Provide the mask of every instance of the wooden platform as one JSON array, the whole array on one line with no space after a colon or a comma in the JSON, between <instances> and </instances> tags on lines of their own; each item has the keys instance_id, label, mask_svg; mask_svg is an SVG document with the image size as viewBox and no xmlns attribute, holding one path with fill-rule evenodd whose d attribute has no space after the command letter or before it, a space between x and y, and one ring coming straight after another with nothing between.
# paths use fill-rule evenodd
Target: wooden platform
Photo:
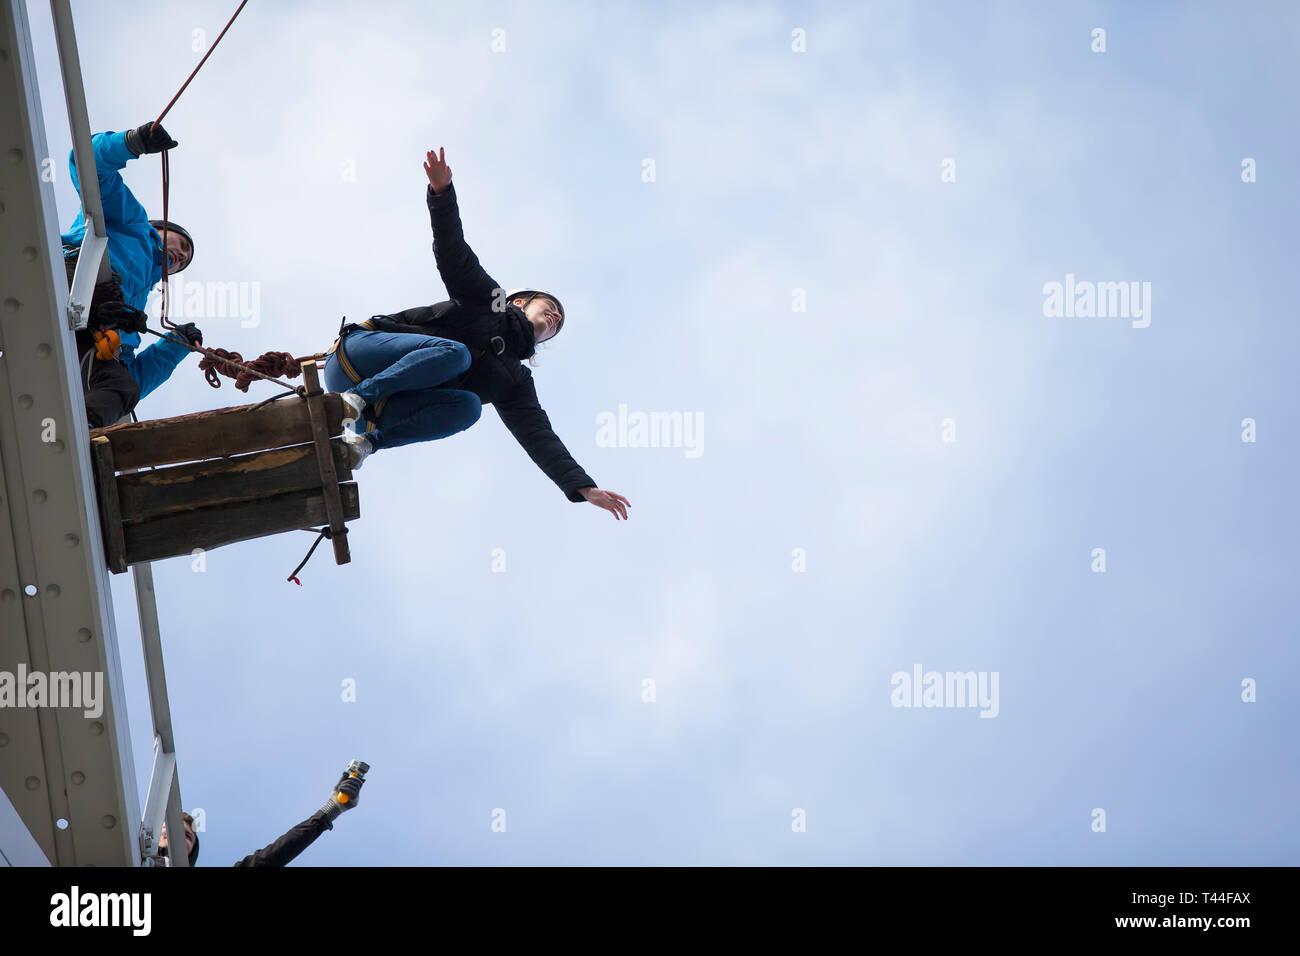
<instances>
[{"instance_id":1,"label":"wooden platform","mask_svg":"<svg viewBox=\"0 0 1300 956\"><path fill-rule=\"evenodd\" d=\"M339 395L322 393L316 364L303 364L306 398L294 396L264 406L246 405L169 418L124 424L91 431L101 522L109 568L119 574L133 564L189 554L240 541L301 529L328 526L337 564L350 562L345 522L360 517L358 488L352 477L341 436L343 407Z\"/></svg>"}]
</instances>

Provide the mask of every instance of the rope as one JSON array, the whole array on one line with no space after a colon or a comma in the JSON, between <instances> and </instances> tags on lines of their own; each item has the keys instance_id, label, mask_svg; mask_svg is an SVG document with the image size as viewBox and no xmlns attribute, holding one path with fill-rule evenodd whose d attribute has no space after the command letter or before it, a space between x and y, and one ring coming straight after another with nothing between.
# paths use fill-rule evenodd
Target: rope
<instances>
[{"instance_id":1,"label":"rope","mask_svg":"<svg viewBox=\"0 0 1300 956\"><path fill-rule=\"evenodd\" d=\"M285 352L268 352L246 364L241 354L223 349L207 349L184 340L186 347L203 355L199 366L210 386L220 388L220 375L235 379L237 389L246 392L255 378L271 381L282 386L287 391L261 404L292 394L301 394L301 389L280 380L280 376L294 378L301 373L300 363L319 356L296 358ZM156 128L167 115L217 47L249 0L241 0L239 5L208 50L152 124ZM165 264L168 234L170 179L169 150L163 148L161 155L163 220L162 238ZM160 310L160 323L166 332L173 332L179 327L169 319L169 277L165 267ZM153 334L173 341L182 340L149 328Z\"/></svg>"},{"instance_id":2,"label":"rope","mask_svg":"<svg viewBox=\"0 0 1300 956\"><path fill-rule=\"evenodd\" d=\"M170 176L168 150L164 148L161 152L163 220L162 239L164 252L163 289L160 307L160 322L164 329L171 330L177 327L168 319L168 302L169 287L166 250L168 237ZM248 0L241 0L240 4L215 40L175 94L152 124L151 130L160 124L214 51L235 20L247 4ZM220 383L214 383L210 376L208 382L218 388Z\"/></svg>"},{"instance_id":3,"label":"rope","mask_svg":"<svg viewBox=\"0 0 1300 956\"><path fill-rule=\"evenodd\" d=\"M164 254L164 261L162 285L162 293L160 305L160 323L164 329L172 330L177 326L168 319L170 282L168 268L170 264L167 252L167 242L169 231L169 196L170 186L168 149L163 149L161 153L162 185L163 217L162 242Z\"/></svg>"},{"instance_id":4,"label":"rope","mask_svg":"<svg viewBox=\"0 0 1300 956\"><path fill-rule=\"evenodd\" d=\"M235 379L235 386L238 390L246 392L256 376L273 381L280 376L294 378L302 373L298 360L288 353L270 351L246 364L238 364L245 362L241 354L218 348L205 351L204 357L200 360L199 367L204 373L210 386L220 388L219 374Z\"/></svg>"},{"instance_id":5,"label":"rope","mask_svg":"<svg viewBox=\"0 0 1300 956\"><path fill-rule=\"evenodd\" d=\"M317 539L311 546L306 555L286 580L302 586L302 581L296 576L308 562L322 540L334 538L331 529L327 526L320 529L311 528L298 530L310 531L318 535ZM345 535L348 529L344 528L340 533Z\"/></svg>"},{"instance_id":6,"label":"rope","mask_svg":"<svg viewBox=\"0 0 1300 956\"><path fill-rule=\"evenodd\" d=\"M160 124L170 110L208 59L246 4L249 0L243 0L211 46L183 84L154 122L154 125Z\"/></svg>"},{"instance_id":7,"label":"rope","mask_svg":"<svg viewBox=\"0 0 1300 956\"><path fill-rule=\"evenodd\" d=\"M282 392L262 401L251 409L255 411L278 400L294 395L299 395L299 389L294 389L288 391Z\"/></svg>"},{"instance_id":8,"label":"rope","mask_svg":"<svg viewBox=\"0 0 1300 956\"><path fill-rule=\"evenodd\" d=\"M166 340L184 345L189 349L204 356L200 364L210 385L220 387L218 374L236 379L236 388L247 392L249 383L255 378L270 381L293 393L304 394L302 386L294 386L275 377L279 375L294 377L301 373L301 363L315 359L315 355L296 358L284 352L268 352L245 366L241 354L221 349L210 349L147 327L145 330Z\"/></svg>"}]
</instances>

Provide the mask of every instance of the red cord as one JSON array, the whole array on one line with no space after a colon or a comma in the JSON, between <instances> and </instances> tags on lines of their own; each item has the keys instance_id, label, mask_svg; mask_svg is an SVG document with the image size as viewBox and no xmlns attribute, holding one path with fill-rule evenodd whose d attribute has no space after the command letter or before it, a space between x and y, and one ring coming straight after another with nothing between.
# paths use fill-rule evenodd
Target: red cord
<instances>
[{"instance_id":1,"label":"red cord","mask_svg":"<svg viewBox=\"0 0 1300 956\"><path fill-rule=\"evenodd\" d=\"M244 366L241 354L220 349L210 349L190 345L204 356L199 365L210 385L215 388L220 386L219 374L236 379L236 389L247 391L252 381L259 377L275 381L274 376L295 377L301 373L299 360L288 353L280 352L268 352ZM168 319L169 301L169 263L166 250L168 236L170 177L168 149L162 149L161 154L162 184L164 267L163 287L159 321L165 331L173 331L178 327ZM159 125L197 74L246 5L248 0L242 1L216 39L152 125L151 130Z\"/></svg>"},{"instance_id":2,"label":"red cord","mask_svg":"<svg viewBox=\"0 0 1300 956\"><path fill-rule=\"evenodd\" d=\"M169 263L166 250L168 235L169 205L169 171L168 150L164 148L161 152L162 174L163 225L162 238L164 249L164 264L163 289L160 310L160 322L165 331L176 328L168 319ZM249 0L243 0L216 39L206 52L194 69L151 126L151 131L160 124L205 63Z\"/></svg>"},{"instance_id":3,"label":"red cord","mask_svg":"<svg viewBox=\"0 0 1300 956\"><path fill-rule=\"evenodd\" d=\"M169 219L169 168L168 149L163 149L161 153L163 218L162 242L164 249L164 263L160 312L160 323L165 330L171 330L176 327L168 319L170 275L169 268L170 263L167 251L167 246Z\"/></svg>"},{"instance_id":4,"label":"red cord","mask_svg":"<svg viewBox=\"0 0 1300 956\"><path fill-rule=\"evenodd\" d=\"M169 102L154 122L154 125L159 125L217 46L246 4L249 0L242 0L239 6L216 39L181 87Z\"/></svg>"}]
</instances>

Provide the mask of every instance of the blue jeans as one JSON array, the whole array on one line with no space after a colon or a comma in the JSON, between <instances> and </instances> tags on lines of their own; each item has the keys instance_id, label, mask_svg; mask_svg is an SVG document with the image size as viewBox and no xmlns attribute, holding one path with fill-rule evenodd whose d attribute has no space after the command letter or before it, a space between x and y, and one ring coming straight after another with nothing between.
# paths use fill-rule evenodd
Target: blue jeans
<instances>
[{"instance_id":1,"label":"blue jeans","mask_svg":"<svg viewBox=\"0 0 1300 956\"><path fill-rule=\"evenodd\" d=\"M472 426L481 416L481 401L474 392L440 386L465 372L472 362L469 350L460 342L428 335L361 330L350 333L325 363L324 374L326 387L332 392L355 391L368 403L364 416L370 426L365 432L375 450L448 437ZM338 353L346 349L346 361L362 379L357 384L347 372Z\"/></svg>"}]
</instances>

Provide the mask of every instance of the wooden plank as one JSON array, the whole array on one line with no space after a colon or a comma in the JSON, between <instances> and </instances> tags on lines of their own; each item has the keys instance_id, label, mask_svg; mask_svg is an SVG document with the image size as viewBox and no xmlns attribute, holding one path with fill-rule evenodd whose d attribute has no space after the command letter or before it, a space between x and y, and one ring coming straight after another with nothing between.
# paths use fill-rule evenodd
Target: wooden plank
<instances>
[{"instance_id":1,"label":"wooden plank","mask_svg":"<svg viewBox=\"0 0 1300 956\"><path fill-rule=\"evenodd\" d=\"M210 550L227 544L325 524L326 514L323 493L318 490L313 492L296 492L256 501L209 507L159 518L125 527L126 556L130 564L190 554L197 548ZM339 485L345 521L360 518L358 487L354 482ZM305 545L311 542L303 535Z\"/></svg>"},{"instance_id":2,"label":"wooden plank","mask_svg":"<svg viewBox=\"0 0 1300 956\"><path fill-rule=\"evenodd\" d=\"M111 444L106 438L97 437L92 440L92 448L99 505L99 514L108 567L114 573L124 573L127 569L126 549L119 500L115 465Z\"/></svg>"},{"instance_id":3,"label":"wooden plank","mask_svg":"<svg viewBox=\"0 0 1300 956\"><path fill-rule=\"evenodd\" d=\"M131 524L172 513L220 504L256 500L277 494L321 489L321 478L315 443L227 458L181 465L120 476L117 483L122 521ZM341 438L332 440L330 447L336 471L343 479L352 478L346 448Z\"/></svg>"},{"instance_id":4,"label":"wooden plank","mask_svg":"<svg viewBox=\"0 0 1300 956\"><path fill-rule=\"evenodd\" d=\"M112 426L91 431L92 436L104 436L111 442L116 466L120 470L225 457L266 449L313 442L314 436L307 403L298 397L288 397L264 406L244 405L167 418ZM323 395L328 432L332 436L342 433L342 400L335 392Z\"/></svg>"},{"instance_id":5,"label":"wooden plank","mask_svg":"<svg viewBox=\"0 0 1300 956\"><path fill-rule=\"evenodd\" d=\"M301 364L302 371L322 484L328 524L332 533L331 538L337 565L350 563L350 554L334 463L329 444L330 433L317 373L317 366L314 361Z\"/></svg>"}]
</instances>

